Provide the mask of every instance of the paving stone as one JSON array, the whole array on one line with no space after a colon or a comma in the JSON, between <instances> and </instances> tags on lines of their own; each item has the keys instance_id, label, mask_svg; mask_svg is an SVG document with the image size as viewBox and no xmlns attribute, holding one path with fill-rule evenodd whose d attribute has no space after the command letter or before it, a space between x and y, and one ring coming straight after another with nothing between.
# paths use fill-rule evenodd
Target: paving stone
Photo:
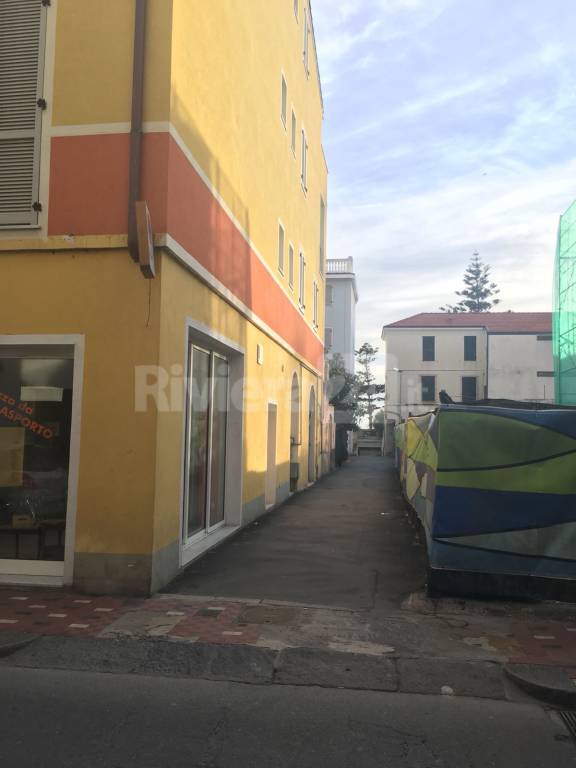
<instances>
[{"instance_id":1,"label":"paving stone","mask_svg":"<svg viewBox=\"0 0 576 768\"><path fill-rule=\"evenodd\" d=\"M181 620L181 616L170 616L163 612L159 612L140 610L135 611L130 611L121 616L103 630L100 637L115 636L127 636L131 637L154 636L159 636L168 634Z\"/></svg>"},{"instance_id":2,"label":"paving stone","mask_svg":"<svg viewBox=\"0 0 576 768\"><path fill-rule=\"evenodd\" d=\"M372 690L393 691L398 690L398 677L394 660L367 655L308 649L290 648L279 652L274 681L278 683L292 685L311 685Z\"/></svg>"},{"instance_id":3,"label":"paving stone","mask_svg":"<svg viewBox=\"0 0 576 768\"><path fill-rule=\"evenodd\" d=\"M399 691L409 693L440 694L445 687L451 688L455 695L494 699L505 699L506 695L503 673L500 664L480 661L427 658L418 658L416 659L398 659Z\"/></svg>"},{"instance_id":4,"label":"paving stone","mask_svg":"<svg viewBox=\"0 0 576 768\"><path fill-rule=\"evenodd\" d=\"M224 645L213 647L213 655L209 675L211 679L261 684L273 682L274 668L277 653L268 649L239 644L237 645Z\"/></svg>"},{"instance_id":5,"label":"paving stone","mask_svg":"<svg viewBox=\"0 0 576 768\"><path fill-rule=\"evenodd\" d=\"M9 657L10 664L21 667L67 669L125 674L154 674L185 677L204 678L209 674L213 652L210 646L185 643L143 640L57 637L41 637L34 643Z\"/></svg>"}]
</instances>

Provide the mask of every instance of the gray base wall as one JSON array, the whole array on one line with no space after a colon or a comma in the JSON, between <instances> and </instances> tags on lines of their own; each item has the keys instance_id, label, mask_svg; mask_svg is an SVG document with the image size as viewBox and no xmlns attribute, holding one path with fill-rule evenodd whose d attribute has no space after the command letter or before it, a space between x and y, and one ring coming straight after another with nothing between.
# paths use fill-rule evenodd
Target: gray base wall
<instances>
[{"instance_id":1,"label":"gray base wall","mask_svg":"<svg viewBox=\"0 0 576 768\"><path fill-rule=\"evenodd\" d=\"M265 501L265 495L257 497L243 506L242 515L242 526L248 525L267 513ZM290 495L290 485L289 482L282 485L277 488L275 507L284 502Z\"/></svg>"},{"instance_id":2,"label":"gray base wall","mask_svg":"<svg viewBox=\"0 0 576 768\"><path fill-rule=\"evenodd\" d=\"M176 540L167 546L151 555L132 555L97 553L79 553L75 554L73 587L82 593L134 596L148 596L161 589L172 581L180 571L180 541ZM242 506L242 527L247 526L267 513L265 499L263 495ZM284 502L290 495L289 482L278 487L275 507Z\"/></svg>"},{"instance_id":3,"label":"gray base wall","mask_svg":"<svg viewBox=\"0 0 576 768\"><path fill-rule=\"evenodd\" d=\"M175 541L152 555L130 555L99 553L77 553L75 557L73 586L79 591L92 594L148 596L167 584L179 573L179 541Z\"/></svg>"},{"instance_id":4,"label":"gray base wall","mask_svg":"<svg viewBox=\"0 0 576 768\"><path fill-rule=\"evenodd\" d=\"M146 595L150 593L151 579L151 555L130 555L99 553L75 553L73 586L81 592L90 594L131 595Z\"/></svg>"}]
</instances>

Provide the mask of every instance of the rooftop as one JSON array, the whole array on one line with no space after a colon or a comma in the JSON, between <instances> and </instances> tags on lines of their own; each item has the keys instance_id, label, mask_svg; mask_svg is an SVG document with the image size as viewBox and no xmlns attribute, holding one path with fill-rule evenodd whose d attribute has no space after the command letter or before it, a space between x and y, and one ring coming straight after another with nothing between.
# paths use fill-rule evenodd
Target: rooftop
<instances>
[{"instance_id":1,"label":"rooftop","mask_svg":"<svg viewBox=\"0 0 576 768\"><path fill-rule=\"evenodd\" d=\"M384 330L396 328L439 328L484 327L489 333L538 333L547 334L552 333L552 312L508 312L466 313L420 313L384 326Z\"/></svg>"}]
</instances>

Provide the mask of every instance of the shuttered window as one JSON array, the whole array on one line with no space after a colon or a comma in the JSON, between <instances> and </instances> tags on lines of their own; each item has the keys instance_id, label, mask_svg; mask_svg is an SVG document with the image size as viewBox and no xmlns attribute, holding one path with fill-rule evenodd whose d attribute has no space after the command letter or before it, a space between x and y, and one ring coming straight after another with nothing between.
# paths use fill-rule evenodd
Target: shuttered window
<instances>
[{"instance_id":1,"label":"shuttered window","mask_svg":"<svg viewBox=\"0 0 576 768\"><path fill-rule=\"evenodd\" d=\"M47 6L40 0L0 0L0 226L12 226L35 225L38 221L38 212L33 209L38 200L40 148L42 111L37 102L42 96Z\"/></svg>"}]
</instances>

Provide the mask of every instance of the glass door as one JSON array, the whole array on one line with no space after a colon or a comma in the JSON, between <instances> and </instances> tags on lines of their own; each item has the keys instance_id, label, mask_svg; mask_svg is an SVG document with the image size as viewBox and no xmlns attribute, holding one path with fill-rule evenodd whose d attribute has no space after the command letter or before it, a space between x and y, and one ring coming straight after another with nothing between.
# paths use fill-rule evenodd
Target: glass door
<instances>
[{"instance_id":1,"label":"glass door","mask_svg":"<svg viewBox=\"0 0 576 768\"><path fill-rule=\"evenodd\" d=\"M15 561L19 561L19 573L28 566L31 573L40 574L37 561L63 563L67 512L74 363L72 347L36 346L0 346L0 572L12 572Z\"/></svg>"},{"instance_id":2,"label":"glass door","mask_svg":"<svg viewBox=\"0 0 576 768\"><path fill-rule=\"evenodd\" d=\"M225 357L191 344L188 383L188 403L186 453L186 473L184 535L185 541L222 525L225 520L226 449L229 394L229 366Z\"/></svg>"},{"instance_id":3,"label":"glass door","mask_svg":"<svg viewBox=\"0 0 576 768\"><path fill-rule=\"evenodd\" d=\"M223 358L217 355L213 355L212 397L211 416L211 433L210 446L211 458L210 481L210 500L208 520L209 527L213 528L223 523L225 518L225 482L226 450L228 407L228 392L229 370L228 362Z\"/></svg>"}]
</instances>

